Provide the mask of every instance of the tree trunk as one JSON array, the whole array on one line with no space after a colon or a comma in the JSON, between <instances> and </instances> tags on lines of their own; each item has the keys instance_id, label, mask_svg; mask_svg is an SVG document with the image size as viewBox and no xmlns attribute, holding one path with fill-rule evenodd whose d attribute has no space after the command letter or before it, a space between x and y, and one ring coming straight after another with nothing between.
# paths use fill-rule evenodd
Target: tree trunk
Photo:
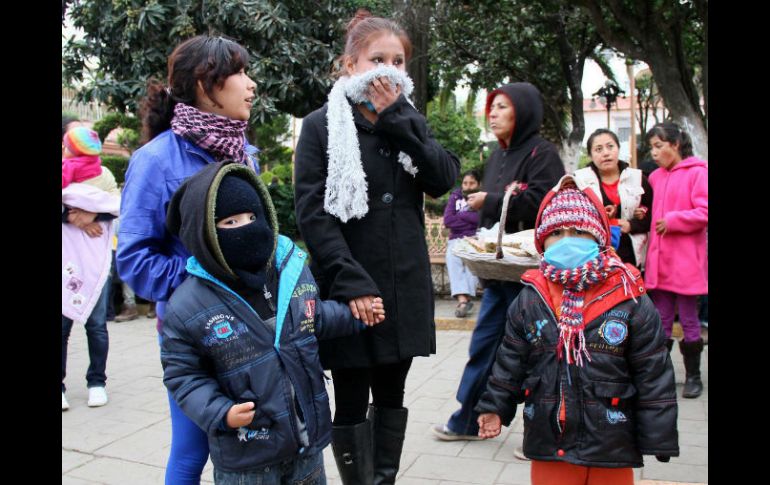
<instances>
[{"instance_id":1,"label":"tree trunk","mask_svg":"<svg viewBox=\"0 0 770 485\"><path fill-rule=\"evenodd\" d=\"M650 67L661 95L674 121L680 125L690 136L692 140L694 154L704 160L708 160L708 136L701 113L695 110L690 101L679 78L681 74L671 65L666 63L665 58L661 56L651 56L646 61Z\"/></svg>"},{"instance_id":2,"label":"tree trunk","mask_svg":"<svg viewBox=\"0 0 770 485\"><path fill-rule=\"evenodd\" d=\"M429 59L428 54L430 39L429 25L433 3L426 0L393 0L394 17L406 31L412 43L413 48L411 61L407 64L407 70L414 83L414 90L412 96L416 109L426 115L428 96L428 73Z\"/></svg>"}]
</instances>

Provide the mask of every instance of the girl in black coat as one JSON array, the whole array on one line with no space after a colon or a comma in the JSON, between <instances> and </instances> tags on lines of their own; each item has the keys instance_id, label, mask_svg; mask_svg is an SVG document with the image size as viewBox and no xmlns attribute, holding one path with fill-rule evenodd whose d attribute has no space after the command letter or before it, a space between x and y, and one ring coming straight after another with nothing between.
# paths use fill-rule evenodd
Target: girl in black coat
<instances>
[{"instance_id":1,"label":"girl in black coat","mask_svg":"<svg viewBox=\"0 0 770 485\"><path fill-rule=\"evenodd\" d=\"M424 119L407 98L413 86L404 69L411 53L411 44L403 29L388 19L359 15L349 23L345 53L341 58L342 74L329 95L329 103L305 118L296 152L295 169L295 200L298 225L312 258L312 270L323 297L348 302L354 315L369 324L373 297L382 296L388 318L382 323L355 336L325 341L321 347L321 363L332 370L336 409L331 440L343 483L393 483L398 469L407 416L403 403L405 379L413 357L435 354L435 325L430 265L424 233L423 193L437 197L450 190L459 173L459 159L435 141ZM367 417L370 388L374 404ZM374 447L372 441L370 420L374 420Z\"/></svg>"}]
</instances>

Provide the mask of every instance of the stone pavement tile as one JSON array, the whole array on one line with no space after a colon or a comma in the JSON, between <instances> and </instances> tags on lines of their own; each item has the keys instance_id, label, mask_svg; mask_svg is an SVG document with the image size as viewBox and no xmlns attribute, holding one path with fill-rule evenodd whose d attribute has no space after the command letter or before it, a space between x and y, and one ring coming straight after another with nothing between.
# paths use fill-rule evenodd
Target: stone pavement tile
<instances>
[{"instance_id":1,"label":"stone pavement tile","mask_svg":"<svg viewBox=\"0 0 770 485\"><path fill-rule=\"evenodd\" d=\"M125 437L97 450L99 456L109 457L161 467L165 467L168 455L168 448L171 442L170 420L165 420L161 423L141 429L129 436ZM165 457L160 456L160 451L165 451Z\"/></svg>"},{"instance_id":2,"label":"stone pavement tile","mask_svg":"<svg viewBox=\"0 0 770 485\"><path fill-rule=\"evenodd\" d=\"M101 448L109 444L133 434L143 427L130 423L125 423L112 419L101 417L91 419L87 426L78 426L73 428L62 424L62 448L81 452L92 453Z\"/></svg>"},{"instance_id":3,"label":"stone pavement tile","mask_svg":"<svg viewBox=\"0 0 770 485\"><path fill-rule=\"evenodd\" d=\"M443 480L457 481L468 484L493 484L504 464L486 460L433 455L423 452L418 458L413 466L405 473L404 478Z\"/></svg>"},{"instance_id":4,"label":"stone pavement tile","mask_svg":"<svg viewBox=\"0 0 770 485\"><path fill-rule=\"evenodd\" d=\"M678 482L655 480L639 480L635 481L635 485L703 485L702 483L688 482L682 482L676 481Z\"/></svg>"},{"instance_id":5,"label":"stone pavement tile","mask_svg":"<svg viewBox=\"0 0 770 485\"><path fill-rule=\"evenodd\" d=\"M704 402L699 399L678 399L677 406L678 404L678 419L697 420L704 420L706 411Z\"/></svg>"},{"instance_id":6,"label":"stone pavement tile","mask_svg":"<svg viewBox=\"0 0 770 485\"><path fill-rule=\"evenodd\" d=\"M437 455L441 455L449 457L454 457L458 456L460 452L469 442L465 441L441 441L426 429L426 432L421 434L408 434L404 442L403 450L422 454L427 453Z\"/></svg>"},{"instance_id":7,"label":"stone pavement tile","mask_svg":"<svg viewBox=\"0 0 770 485\"><path fill-rule=\"evenodd\" d=\"M708 483L708 465L698 466L676 463L677 458L672 458L670 463L660 463L652 457L645 457L645 465L642 471L642 478L649 480L666 480L678 482L683 482Z\"/></svg>"},{"instance_id":8,"label":"stone pavement tile","mask_svg":"<svg viewBox=\"0 0 770 485\"><path fill-rule=\"evenodd\" d=\"M399 479L400 484L400 478L404 476L405 472L412 466L420 455L420 453L407 451L402 451L402 455L400 460L400 464L399 471L397 475L397 479Z\"/></svg>"},{"instance_id":9,"label":"stone pavement tile","mask_svg":"<svg viewBox=\"0 0 770 485\"><path fill-rule=\"evenodd\" d=\"M525 462L517 460L515 462L506 464L494 483L496 484L513 485L530 485L530 470L531 466L529 462Z\"/></svg>"},{"instance_id":10,"label":"stone pavement tile","mask_svg":"<svg viewBox=\"0 0 770 485\"><path fill-rule=\"evenodd\" d=\"M142 464L130 462L111 458L97 458L67 473L67 476L80 479L89 480L107 485L125 485L148 484L158 484L163 483L165 475L165 469Z\"/></svg>"},{"instance_id":11,"label":"stone pavement tile","mask_svg":"<svg viewBox=\"0 0 770 485\"><path fill-rule=\"evenodd\" d=\"M323 450L324 466L327 480L331 478L339 479L339 475L333 455L331 444Z\"/></svg>"},{"instance_id":12,"label":"stone pavement tile","mask_svg":"<svg viewBox=\"0 0 770 485\"><path fill-rule=\"evenodd\" d=\"M680 448L683 446L690 445L699 446L708 448L708 434L694 433L686 432L682 432L680 429L678 435L679 440L679 444Z\"/></svg>"},{"instance_id":13,"label":"stone pavement tile","mask_svg":"<svg viewBox=\"0 0 770 485\"><path fill-rule=\"evenodd\" d=\"M708 465L708 448L702 446L682 445L680 442L680 456L672 458L671 461L678 464L697 465Z\"/></svg>"},{"instance_id":14,"label":"stone pavement tile","mask_svg":"<svg viewBox=\"0 0 770 485\"><path fill-rule=\"evenodd\" d=\"M97 482L66 476L62 476L61 485L93 485L101 482Z\"/></svg>"},{"instance_id":15,"label":"stone pavement tile","mask_svg":"<svg viewBox=\"0 0 770 485\"><path fill-rule=\"evenodd\" d=\"M434 378L424 383L419 389L420 394L429 397L436 397L443 400L447 396L451 396L455 394L457 390L457 379L442 379Z\"/></svg>"},{"instance_id":16,"label":"stone pavement tile","mask_svg":"<svg viewBox=\"0 0 770 485\"><path fill-rule=\"evenodd\" d=\"M74 451L63 450L62 451L62 474L63 474L88 462L94 459L93 455L81 453Z\"/></svg>"},{"instance_id":17,"label":"stone pavement tile","mask_svg":"<svg viewBox=\"0 0 770 485\"><path fill-rule=\"evenodd\" d=\"M684 432L686 433L703 434L708 435L708 422L703 420L691 420L679 418L677 424L677 428L680 433Z\"/></svg>"},{"instance_id":18,"label":"stone pavement tile","mask_svg":"<svg viewBox=\"0 0 770 485\"><path fill-rule=\"evenodd\" d=\"M493 459L500 449L504 441L500 436L493 439L473 442L468 442L468 446L464 447L458 456L465 458L480 458L489 460Z\"/></svg>"},{"instance_id":19,"label":"stone pavement tile","mask_svg":"<svg viewBox=\"0 0 770 485\"><path fill-rule=\"evenodd\" d=\"M440 485L441 481L440 480L432 479L421 478L417 479L409 477L402 477L397 480L398 485Z\"/></svg>"},{"instance_id":20,"label":"stone pavement tile","mask_svg":"<svg viewBox=\"0 0 770 485\"><path fill-rule=\"evenodd\" d=\"M203 482L214 483L213 472L213 464L209 458L201 476L201 481Z\"/></svg>"}]
</instances>

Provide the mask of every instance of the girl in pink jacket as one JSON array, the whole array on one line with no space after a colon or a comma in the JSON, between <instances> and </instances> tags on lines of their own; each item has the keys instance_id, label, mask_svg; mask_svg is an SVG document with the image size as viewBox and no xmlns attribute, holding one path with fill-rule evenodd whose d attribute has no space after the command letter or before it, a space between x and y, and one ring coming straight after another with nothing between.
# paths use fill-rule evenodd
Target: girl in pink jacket
<instances>
[{"instance_id":1,"label":"girl in pink jacket","mask_svg":"<svg viewBox=\"0 0 770 485\"><path fill-rule=\"evenodd\" d=\"M651 173L649 181L653 189L652 220L645 275L646 286L660 315L668 339L667 344L670 350L673 343L671 335L676 307L685 337L678 344L684 360L686 375L683 398L695 398L701 395L703 387L700 377L700 358L704 343L700 335L700 326L697 308L697 297L708 293L707 241L706 236L708 221L708 171L706 162L693 156L692 143L688 134L673 122L657 123L645 136L650 144L652 157L660 168Z\"/></svg>"}]
</instances>

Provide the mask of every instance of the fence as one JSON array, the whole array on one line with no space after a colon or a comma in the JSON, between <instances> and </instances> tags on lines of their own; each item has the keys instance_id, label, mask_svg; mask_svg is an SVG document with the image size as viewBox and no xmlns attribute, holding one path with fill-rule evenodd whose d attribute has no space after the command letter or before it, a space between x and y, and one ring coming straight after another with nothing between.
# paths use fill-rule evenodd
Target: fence
<instances>
[{"instance_id":1,"label":"fence","mask_svg":"<svg viewBox=\"0 0 770 485\"><path fill-rule=\"evenodd\" d=\"M96 102L82 103L76 101L76 91L71 88L62 87L62 111L74 114L81 120L95 122L102 118L107 112L107 106Z\"/></svg>"}]
</instances>

